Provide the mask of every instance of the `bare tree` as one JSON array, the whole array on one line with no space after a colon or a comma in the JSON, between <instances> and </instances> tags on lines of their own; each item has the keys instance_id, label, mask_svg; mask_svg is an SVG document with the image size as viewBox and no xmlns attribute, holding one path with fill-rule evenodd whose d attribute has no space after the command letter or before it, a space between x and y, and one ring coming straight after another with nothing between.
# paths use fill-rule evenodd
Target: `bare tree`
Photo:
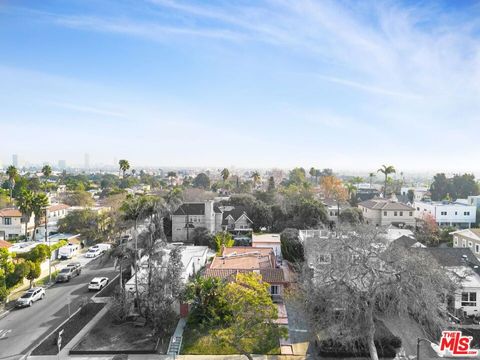
<instances>
[{"instance_id":1,"label":"bare tree","mask_svg":"<svg viewBox=\"0 0 480 360\"><path fill-rule=\"evenodd\" d=\"M315 239L305 243L305 252L306 256L303 279L301 283L302 295L313 332L326 334L343 345L352 346L357 340L367 347L372 360L379 360L374 342L375 322L385 316L394 316L411 317L431 336L436 336L445 324L446 318L446 294L454 294L456 286L442 268L425 251L415 248L406 249L389 247L381 228L359 226L353 229L341 229L327 239Z\"/></svg>"}]
</instances>

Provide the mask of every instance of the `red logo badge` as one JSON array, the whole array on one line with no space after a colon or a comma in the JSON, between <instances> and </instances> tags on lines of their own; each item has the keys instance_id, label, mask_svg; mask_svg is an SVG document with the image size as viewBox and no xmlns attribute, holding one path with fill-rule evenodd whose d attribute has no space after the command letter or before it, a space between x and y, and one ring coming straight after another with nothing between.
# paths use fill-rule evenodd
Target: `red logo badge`
<instances>
[{"instance_id":1,"label":"red logo badge","mask_svg":"<svg viewBox=\"0 0 480 360\"><path fill-rule=\"evenodd\" d=\"M473 338L472 336L462 336L461 331L443 331L441 339L440 338L439 352L445 356L478 356L478 350L470 349L470 345Z\"/></svg>"}]
</instances>

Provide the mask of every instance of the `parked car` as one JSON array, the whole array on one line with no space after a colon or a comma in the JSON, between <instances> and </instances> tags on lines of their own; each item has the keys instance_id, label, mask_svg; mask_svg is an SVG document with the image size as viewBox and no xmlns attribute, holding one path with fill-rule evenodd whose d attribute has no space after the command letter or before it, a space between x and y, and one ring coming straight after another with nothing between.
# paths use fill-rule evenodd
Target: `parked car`
<instances>
[{"instance_id":1,"label":"parked car","mask_svg":"<svg viewBox=\"0 0 480 360\"><path fill-rule=\"evenodd\" d=\"M80 263L69 263L66 268L62 269L58 274L56 278L56 282L61 282L70 281L70 279L81 274L81 267Z\"/></svg>"},{"instance_id":2,"label":"parked car","mask_svg":"<svg viewBox=\"0 0 480 360\"><path fill-rule=\"evenodd\" d=\"M100 249L101 253L103 253L111 249L111 244L100 243L91 247L90 249Z\"/></svg>"},{"instance_id":3,"label":"parked car","mask_svg":"<svg viewBox=\"0 0 480 360\"><path fill-rule=\"evenodd\" d=\"M106 286L108 284L109 280L107 277L96 277L92 279L88 286L88 289L91 290L100 290Z\"/></svg>"},{"instance_id":4,"label":"parked car","mask_svg":"<svg viewBox=\"0 0 480 360\"><path fill-rule=\"evenodd\" d=\"M94 258L102 254L102 252L99 247L95 248L91 247L85 254L85 257L90 258Z\"/></svg>"},{"instance_id":5,"label":"parked car","mask_svg":"<svg viewBox=\"0 0 480 360\"><path fill-rule=\"evenodd\" d=\"M21 307L32 306L32 304L36 301L43 299L45 296L45 289L40 287L30 289L16 301L16 307Z\"/></svg>"}]
</instances>

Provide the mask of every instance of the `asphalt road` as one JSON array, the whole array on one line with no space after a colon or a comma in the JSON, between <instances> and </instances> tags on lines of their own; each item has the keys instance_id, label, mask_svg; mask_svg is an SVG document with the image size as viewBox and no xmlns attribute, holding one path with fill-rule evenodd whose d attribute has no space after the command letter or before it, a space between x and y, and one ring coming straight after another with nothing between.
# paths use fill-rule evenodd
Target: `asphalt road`
<instances>
[{"instance_id":1,"label":"asphalt road","mask_svg":"<svg viewBox=\"0 0 480 360\"><path fill-rule=\"evenodd\" d=\"M54 329L68 317L69 313L69 309L68 305L70 302L70 312L72 313L77 310L81 302L83 297L91 297L96 293L88 291L87 285L94 276L105 276L111 279L116 275L112 262L105 264L101 257L90 262L83 267L81 275L70 280L70 282L56 284L46 290L46 295L44 299L36 302L32 307L27 308L15 309L0 320L0 359L19 359L37 344L45 336Z\"/></svg>"}]
</instances>

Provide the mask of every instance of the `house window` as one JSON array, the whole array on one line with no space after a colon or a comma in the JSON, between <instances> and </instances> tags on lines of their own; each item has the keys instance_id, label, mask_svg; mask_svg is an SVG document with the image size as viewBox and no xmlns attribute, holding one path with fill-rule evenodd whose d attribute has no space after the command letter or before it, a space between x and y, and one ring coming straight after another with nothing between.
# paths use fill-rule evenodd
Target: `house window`
<instances>
[{"instance_id":1,"label":"house window","mask_svg":"<svg viewBox=\"0 0 480 360\"><path fill-rule=\"evenodd\" d=\"M454 240L454 245L458 245L458 239L455 235Z\"/></svg>"},{"instance_id":2,"label":"house window","mask_svg":"<svg viewBox=\"0 0 480 360\"><path fill-rule=\"evenodd\" d=\"M383 215L386 216L387 216L387 211L384 211Z\"/></svg>"},{"instance_id":3,"label":"house window","mask_svg":"<svg viewBox=\"0 0 480 360\"><path fill-rule=\"evenodd\" d=\"M6 218L8 217L4 218L4 225L11 225L12 223L12 222L11 218Z\"/></svg>"},{"instance_id":4,"label":"house window","mask_svg":"<svg viewBox=\"0 0 480 360\"><path fill-rule=\"evenodd\" d=\"M479 244L475 244L475 251L477 254L480 253L480 245Z\"/></svg>"},{"instance_id":5,"label":"house window","mask_svg":"<svg viewBox=\"0 0 480 360\"><path fill-rule=\"evenodd\" d=\"M329 254L319 254L318 259L318 263L321 264L330 264L331 262L331 255Z\"/></svg>"},{"instance_id":6,"label":"house window","mask_svg":"<svg viewBox=\"0 0 480 360\"><path fill-rule=\"evenodd\" d=\"M458 215L458 213L459 212L455 211L455 215Z\"/></svg>"},{"instance_id":7,"label":"house window","mask_svg":"<svg viewBox=\"0 0 480 360\"><path fill-rule=\"evenodd\" d=\"M403 212L401 210L400 215L401 216L403 216Z\"/></svg>"},{"instance_id":8,"label":"house window","mask_svg":"<svg viewBox=\"0 0 480 360\"><path fill-rule=\"evenodd\" d=\"M471 248L473 244L470 240L468 243L469 248L470 246Z\"/></svg>"},{"instance_id":9,"label":"house window","mask_svg":"<svg viewBox=\"0 0 480 360\"><path fill-rule=\"evenodd\" d=\"M271 295L279 295L279 286L277 285L271 285L270 287L270 291Z\"/></svg>"},{"instance_id":10,"label":"house window","mask_svg":"<svg viewBox=\"0 0 480 360\"><path fill-rule=\"evenodd\" d=\"M462 292L462 298L461 305L462 307L469 306L476 306L476 292Z\"/></svg>"},{"instance_id":11,"label":"house window","mask_svg":"<svg viewBox=\"0 0 480 360\"><path fill-rule=\"evenodd\" d=\"M417 211L420 211L420 209L421 208L417 207Z\"/></svg>"},{"instance_id":12,"label":"house window","mask_svg":"<svg viewBox=\"0 0 480 360\"><path fill-rule=\"evenodd\" d=\"M470 212L464 212L465 217L466 216L469 216L470 214Z\"/></svg>"},{"instance_id":13,"label":"house window","mask_svg":"<svg viewBox=\"0 0 480 360\"><path fill-rule=\"evenodd\" d=\"M398 214L396 210L394 213L394 216L397 216Z\"/></svg>"},{"instance_id":14,"label":"house window","mask_svg":"<svg viewBox=\"0 0 480 360\"><path fill-rule=\"evenodd\" d=\"M447 212L446 211L442 211L441 214L442 215L447 215Z\"/></svg>"},{"instance_id":15,"label":"house window","mask_svg":"<svg viewBox=\"0 0 480 360\"><path fill-rule=\"evenodd\" d=\"M462 247L464 247L465 249L466 245L466 241L464 238L462 241Z\"/></svg>"},{"instance_id":16,"label":"house window","mask_svg":"<svg viewBox=\"0 0 480 360\"><path fill-rule=\"evenodd\" d=\"M413 212L411 210L409 213L410 218L412 215L413 217Z\"/></svg>"}]
</instances>

